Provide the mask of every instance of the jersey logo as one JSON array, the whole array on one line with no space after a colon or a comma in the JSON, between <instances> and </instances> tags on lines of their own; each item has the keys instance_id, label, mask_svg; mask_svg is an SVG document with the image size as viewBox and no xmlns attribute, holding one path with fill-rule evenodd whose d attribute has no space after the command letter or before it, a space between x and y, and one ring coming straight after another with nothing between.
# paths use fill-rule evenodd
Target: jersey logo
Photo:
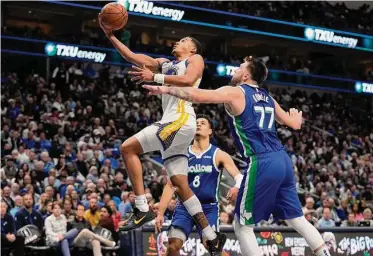
<instances>
[{"instance_id":1,"label":"jersey logo","mask_svg":"<svg viewBox=\"0 0 373 256\"><path fill-rule=\"evenodd\" d=\"M209 156L203 156L203 158L207 159L211 159L213 157Z\"/></svg>"},{"instance_id":2,"label":"jersey logo","mask_svg":"<svg viewBox=\"0 0 373 256\"><path fill-rule=\"evenodd\" d=\"M211 173L212 171L212 166L210 165L205 165L197 164L193 166L189 166L189 172L192 173Z\"/></svg>"},{"instance_id":3,"label":"jersey logo","mask_svg":"<svg viewBox=\"0 0 373 256\"><path fill-rule=\"evenodd\" d=\"M165 73L165 75L177 75L178 73L178 67L176 66L173 66L169 67Z\"/></svg>"}]
</instances>

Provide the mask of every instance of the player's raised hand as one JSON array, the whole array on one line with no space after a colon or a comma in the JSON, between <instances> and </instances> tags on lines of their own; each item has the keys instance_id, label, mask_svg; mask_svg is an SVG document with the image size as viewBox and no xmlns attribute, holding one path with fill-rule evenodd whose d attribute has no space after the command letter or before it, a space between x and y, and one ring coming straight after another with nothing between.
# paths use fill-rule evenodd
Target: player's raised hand
<instances>
[{"instance_id":1,"label":"player's raised hand","mask_svg":"<svg viewBox=\"0 0 373 256\"><path fill-rule=\"evenodd\" d=\"M157 86L147 85L143 85L142 87L148 90L149 90L149 95L155 95L168 94L169 92L169 87L165 86Z\"/></svg>"},{"instance_id":2,"label":"player's raised hand","mask_svg":"<svg viewBox=\"0 0 373 256\"><path fill-rule=\"evenodd\" d=\"M227 194L226 199L230 201L231 203L235 201L237 197L239 190L239 188L235 187L234 187L230 189Z\"/></svg>"},{"instance_id":3,"label":"player's raised hand","mask_svg":"<svg viewBox=\"0 0 373 256\"><path fill-rule=\"evenodd\" d=\"M100 18L101 13L99 13L98 18L99 24L102 29L106 35L107 36L113 35L112 34L112 30L109 29L104 26L102 22L101 17Z\"/></svg>"},{"instance_id":4,"label":"player's raised hand","mask_svg":"<svg viewBox=\"0 0 373 256\"><path fill-rule=\"evenodd\" d=\"M302 123L302 111L300 111L294 108L291 108L289 111L289 113L290 117L291 117L296 121L299 126L299 128L301 127Z\"/></svg>"},{"instance_id":5,"label":"player's raised hand","mask_svg":"<svg viewBox=\"0 0 373 256\"><path fill-rule=\"evenodd\" d=\"M148 82L152 82L154 79L154 73L144 65L143 67L132 66L132 69L135 71L129 71L128 74L133 76L131 79L131 81L138 81L135 83Z\"/></svg>"},{"instance_id":6,"label":"player's raised hand","mask_svg":"<svg viewBox=\"0 0 373 256\"><path fill-rule=\"evenodd\" d=\"M157 234L161 232L164 220L164 215L162 214L157 214L157 216L155 222L155 233Z\"/></svg>"}]
</instances>

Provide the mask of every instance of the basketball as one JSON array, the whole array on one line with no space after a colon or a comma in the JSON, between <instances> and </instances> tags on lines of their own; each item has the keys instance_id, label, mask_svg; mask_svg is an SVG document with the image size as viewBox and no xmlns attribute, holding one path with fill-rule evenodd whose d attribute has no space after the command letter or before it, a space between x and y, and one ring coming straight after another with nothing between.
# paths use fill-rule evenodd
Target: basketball
<instances>
[{"instance_id":1,"label":"basketball","mask_svg":"<svg viewBox=\"0 0 373 256\"><path fill-rule=\"evenodd\" d=\"M122 28L126 25L128 19L128 15L127 11L124 6L118 3L109 3L104 6L101 11L100 16L102 24L106 28L112 30L118 30Z\"/></svg>"}]
</instances>

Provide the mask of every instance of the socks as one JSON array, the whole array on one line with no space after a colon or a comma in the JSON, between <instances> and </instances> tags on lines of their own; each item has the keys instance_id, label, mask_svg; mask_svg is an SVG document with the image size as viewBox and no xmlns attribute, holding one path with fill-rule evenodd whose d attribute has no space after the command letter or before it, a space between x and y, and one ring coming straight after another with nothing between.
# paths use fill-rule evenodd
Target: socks
<instances>
[{"instance_id":1,"label":"socks","mask_svg":"<svg viewBox=\"0 0 373 256\"><path fill-rule=\"evenodd\" d=\"M320 249L315 250L315 252L314 252L316 256L331 256L331 255L327 247L325 246L327 245L322 245Z\"/></svg>"},{"instance_id":2,"label":"socks","mask_svg":"<svg viewBox=\"0 0 373 256\"><path fill-rule=\"evenodd\" d=\"M197 197L194 195L187 200L183 202L184 207L185 207L190 215L194 217L196 214L203 213L202 205L201 204ZM215 232L210 225L209 225L202 230L202 235L208 240L214 240L217 236Z\"/></svg>"},{"instance_id":3,"label":"socks","mask_svg":"<svg viewBox=\"0 0 373 256\"><path fill-rule=\"evenodd\" d=\"M202 230L202 236L206 238L206 239L210 241L215 239L217 236L215 232L212 228L211 226L208 226Z\"/></svg>"},{"instance_id":4,"label":"socks","mask_svg":"<svg viewBox=\"0 0 373 256\"><path fill-rule=\"evenodd\" d=\"M144 195L136 196L135 203L136 208L138 208L141 212L145 212L149 211L149 206L147 202L147 200L145 194Z\"/></svg>"},{"instance_id":5,"label":"socks","mask_svg":"<svg viewBox=\"0 0 373 256\"><path fill-rule=\"evenodd\" d=\"M313 226L302 216L303 217L293 218L295 219L286 220L286 223L290 226L294 228L300 235L302 235L310 247L314 252L317 256L329 256L331 255L327 247L325 246L324 241L317 229Z\"/></svg>"}]
</instances>

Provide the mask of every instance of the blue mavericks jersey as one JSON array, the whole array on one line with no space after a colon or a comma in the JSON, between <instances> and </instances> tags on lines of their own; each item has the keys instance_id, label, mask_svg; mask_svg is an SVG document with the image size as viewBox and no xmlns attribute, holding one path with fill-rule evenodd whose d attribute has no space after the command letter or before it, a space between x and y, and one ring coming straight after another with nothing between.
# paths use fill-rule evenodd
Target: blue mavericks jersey
<instances>
[{"instance_id":1,"label":"blue mavericks jersey","mask_svg":"<svg viewBox=\"0 0 373 256\"><path fill-rule=\"evenodd\" d=\"M200 155L197 155L191 151L191 145L188 149L188 158L189 162L188 179L189 185L192 190L202 204L214 203L218 202L219 186L221 175L221 173L216 165L215 160L216 153L219 149L211 144L205 152Z\"/></svg>"},{"instance_id":2,"label":"blue mavericks jersey","mask_svg":"<svg viewBox=\"0 0 373 256\"><path fill-rule=\"evenodd\" d=\"M245 95L245 110L238 116L233 116L227 111L229 118L229 124L235 143L243 157L247 159L251 156L264 153L278 151L284 149L277 135L275 120L275 105L274 101L267 91L261 88L247 85L241 85L240 87Z\"/></svg>"}]
</instances>

